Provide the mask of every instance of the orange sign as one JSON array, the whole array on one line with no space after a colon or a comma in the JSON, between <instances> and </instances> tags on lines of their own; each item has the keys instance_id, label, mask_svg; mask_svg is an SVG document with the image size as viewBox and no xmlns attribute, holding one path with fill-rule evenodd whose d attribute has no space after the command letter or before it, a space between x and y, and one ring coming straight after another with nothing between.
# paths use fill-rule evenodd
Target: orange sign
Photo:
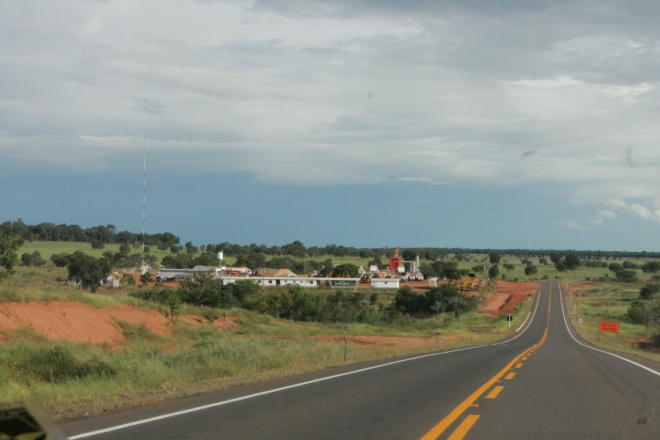
<instances>
[{"instance_id":1,"label":"orange sign","mask_svg":"<svg viewBox=\"0 0 660 440\"><path fill-rule=\"evenodd\" d=\"M617 322L599 322L599 331L602 332L613 332L618 333L619 331L619 323Z\"/></svg>"}]
</instances>

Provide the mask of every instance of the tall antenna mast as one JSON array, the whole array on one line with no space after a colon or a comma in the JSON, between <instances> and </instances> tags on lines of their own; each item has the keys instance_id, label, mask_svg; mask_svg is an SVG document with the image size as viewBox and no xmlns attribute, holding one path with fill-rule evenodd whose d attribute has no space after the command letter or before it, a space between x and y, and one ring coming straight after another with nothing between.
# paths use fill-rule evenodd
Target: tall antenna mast
<instances>
[{"instance_id":1,"label":"tall antenna mast","mask_svg":"<svg viewBox=\"0 0 660 440\"><path fill-rule=\"evenodd\" d=\"M142 225L142 232L143 244L142 249L143 257L145 250L145 228L146 220L145 222L146 216L146 137L143 137L143 202Z\"/></svg>"}]
</instances>

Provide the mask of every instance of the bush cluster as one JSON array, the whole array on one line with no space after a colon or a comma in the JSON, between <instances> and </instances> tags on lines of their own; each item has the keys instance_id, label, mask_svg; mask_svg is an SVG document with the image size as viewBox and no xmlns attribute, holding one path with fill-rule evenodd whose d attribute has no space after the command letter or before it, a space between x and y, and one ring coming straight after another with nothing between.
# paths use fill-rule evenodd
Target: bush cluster
<instances>
[{"instance_id":1,"label":"bush cluster","mask_svg":"<svg viewBox=\"0 0 660 440\"><path fill-rule=\"evenodd\" d=\"M390 306L370 307L376 301L367 298L362 291L346 292L340 290L323 293L306 290L299 286L277 286L262 292L262 288L251 281L243 280L227 285L222 285L210 276L201 275L184 281L178 290L163 287L143 288L131 293L135 297L146 300L154 301L169 307L174 315L179 302L193 305L225 308L238 307L292 320L331 323L349 323L353 322L376 323L390 323L401 319L406 315L417 318L425 318L441 312L450 312L456 315L477 308L478 297L467 297L459 292L455 286L444 285L421 294L417 294L409 287L400 288Z\"/></svg>"},{"instance_id":2,"label":"bush cluster","mask_svg":"<svg viewBox=\"0 0 660 440\"><path fill-rule=\"evenodd\" d=\"M473 310L477 307L480 298L473 296L469 297L459 292L456 286L449 285L445 284L425 292L425 293L417 293L408 286L403 287L399 289L392 303L392 307L399 312L421 318L425 318L443 312L450 312L457 316L461 313Z\"/></svg>"}]
</instances>

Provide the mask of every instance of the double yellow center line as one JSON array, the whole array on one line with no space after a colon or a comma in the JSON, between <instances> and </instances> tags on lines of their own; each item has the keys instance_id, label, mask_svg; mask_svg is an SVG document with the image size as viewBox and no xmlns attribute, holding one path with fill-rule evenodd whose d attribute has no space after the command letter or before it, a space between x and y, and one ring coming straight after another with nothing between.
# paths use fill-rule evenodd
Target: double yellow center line
<instances>
[{"instance_id":1,"label":"double yellow center line","mask_svg":"<svg viewBox=\"0 0 660 440\"><path fill-rule=\"evenodd\" d=\"M518 355L505 367L458 406L437 425L421 438L421 440L435 440L465 412L470 407L477 406L474 402L479 398L506 374L505 380L511 380L516 373L511 371L514 367L518 369L522 366L521 360L526 360L529 355L546 341L548 330L551 307L551 302L552 284L550 290L548 309L548 317L544 334L541 340L536 344ZM447 440L461 440L476 422L480 416L472 414L465 417ZM497 386L485 397L493 399L502 391L504 386Z\"/></svg>"}]
</instances>

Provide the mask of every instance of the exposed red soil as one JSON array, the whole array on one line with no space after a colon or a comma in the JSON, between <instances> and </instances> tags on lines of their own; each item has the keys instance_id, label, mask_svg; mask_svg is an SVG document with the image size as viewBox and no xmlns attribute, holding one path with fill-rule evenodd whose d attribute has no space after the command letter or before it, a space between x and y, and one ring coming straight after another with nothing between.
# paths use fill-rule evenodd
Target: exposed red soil
<instances>
[{"instance_id":1,"label":"exposed red soil","mask_svg":"<svg viewBox=\"0 0 660 440\"><path fill-rule=\"evenodd\" d=\"M503 314L513 313L516 307L528 299L529 294L535 295L539 286L539 282L512 282L500 280L496 280L497 287L496 294L489 298L486 305L479 312L496 316Z\"/></svg>"},{"instance_id":2,"label":"exposed red soil","mask_svg":"<svg viewBox=\"0 0 660 440\"><path fill-rule=\"evenodd\" d=\"M156 335L167 336L172 334L172 322L162 314L154 310L144 310L126 305L98 308L82 303L54 301L50 302L8 303L0 303L0 331L28 328L50 340L67 340L79 342L116 344L124 340L122 330L116 321L124 321L143 326ZM236 328L235 317L221 317L213 322L213 326L221 330ZM201 325L208 321L198 315L183 315L178 318L192 325Z\"/></svg>"},{"instance_id":3,"label":"exposed red soil","mask_svg":"<svg viewBox=\"0 0 660 440\"><path fill-rule=\"evenodd\" d=\"M144 310L131 306L125 305L97 308L87 304L73 302L51 301L52 302L0 303L0 341L6 338L2 332L28 328L50 340L66 340L96 344L104 344L116 345L125 339L119 321L142 325L153 334L167 336L172 334L173 322L157 310ZM518 283L497 281L498 292L480 312L494 315L512 312L516 306L526 299L528 293L534 293L538 287L538 283ZM358 345L367 346L387 345L392 346L422 346L436 343L435 339L370 336L348 336L348 340ZM222 316L210 323L220 331L237 329L238 325L234 316ZM182 315L177 318L194 326L209 323L206 318L196 315ZM344 337L332 336L316 336L318 340L325 341L342 342ZM419 289L428 288L428 281L408 283ZM277 324L296 328L297 324L279 320L272 320ZM443 335L438 342L449 343L452 335ZM570 288L588 287L589 285L574 285Z\"/></svg>"}]
</instances>

